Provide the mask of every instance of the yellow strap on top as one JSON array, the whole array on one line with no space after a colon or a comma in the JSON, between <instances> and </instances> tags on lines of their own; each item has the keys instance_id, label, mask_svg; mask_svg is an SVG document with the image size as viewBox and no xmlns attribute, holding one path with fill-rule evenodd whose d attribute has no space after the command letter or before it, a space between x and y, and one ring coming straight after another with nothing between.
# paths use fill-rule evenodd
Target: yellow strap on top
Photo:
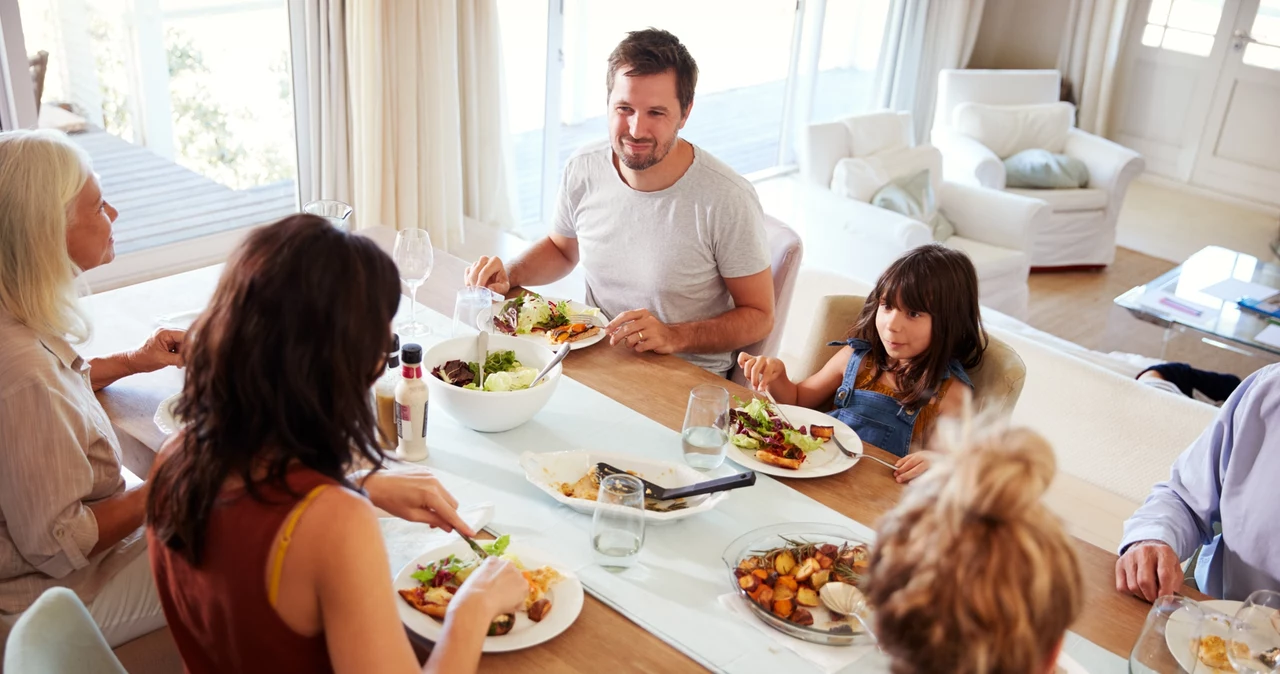
<instances>
[{"instance_id":1,"label":"yellow strap on top","mask_svg":"<svg viewBox=\"0 0 1280 674\"><path fill-rule=\"evenodd\" d=\"M275 607L279 591L279 587L286 553L291 541L294 530L303 513L319 494L324 489L330 485L319 485L312 489L294 508L287 519L279 539L279 543L271 568L268 585L268 601L271 606Z\"/></svg>"}]
</instances>

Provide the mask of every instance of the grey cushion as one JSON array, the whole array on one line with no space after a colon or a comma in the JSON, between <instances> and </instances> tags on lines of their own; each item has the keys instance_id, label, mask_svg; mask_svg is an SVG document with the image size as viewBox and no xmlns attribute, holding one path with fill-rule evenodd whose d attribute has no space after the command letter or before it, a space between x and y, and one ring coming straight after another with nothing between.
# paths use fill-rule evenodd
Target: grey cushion
<instances>
[{"instance_id":1,"label":"grey cushion","mask_svg":"<svg viewBox=\"0 0 1280 674\"><path fill-rule=\"evenodd\" d=\"M936 197L933 190L929 170L925 169L909 176L895 180L884 186L872 196L871 204L877 207L896 212L926 224L932 229L934 240L940 242L945 241L955 234L955 229L951 222L944 217L936 206Z\"/></svg>"},{"instance_id":2,"label":"grey cushion","mask_svg":"<svg viewBox=\"0 0 1280 674\"><path fill-rule=\"evenodd\" d=\"M1043 149L1029 149L1015 154L1004 160L1006 171L1006 186L1010 188L1075 189L1086 187L1089 180L1088 168L1081 160L1062 154L1056 154Z\"/></svg>"}]
</instances>

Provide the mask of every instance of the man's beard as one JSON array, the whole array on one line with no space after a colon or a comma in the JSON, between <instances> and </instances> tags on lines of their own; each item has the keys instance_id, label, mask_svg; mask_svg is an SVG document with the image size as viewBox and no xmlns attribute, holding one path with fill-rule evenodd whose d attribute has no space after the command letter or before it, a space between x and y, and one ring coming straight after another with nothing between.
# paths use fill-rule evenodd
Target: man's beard
<instances>
[{"instance_id":1,"label":"man's beard","mask_svg":"<svg viewBox=\"0 0 1280 674\"><path fill-rule=\"evenodd\" d=\"M673 148L678 141L678 135L672 137L671 141L665 145L658 145L656 141L647 141L655 149L641 157L632 156L626 153L625 141L639 141L629 136L615 139L614 150L620 161L629 169L635 171L642 171L652 167L663 160Z\"/></svg>"}]
</instances>

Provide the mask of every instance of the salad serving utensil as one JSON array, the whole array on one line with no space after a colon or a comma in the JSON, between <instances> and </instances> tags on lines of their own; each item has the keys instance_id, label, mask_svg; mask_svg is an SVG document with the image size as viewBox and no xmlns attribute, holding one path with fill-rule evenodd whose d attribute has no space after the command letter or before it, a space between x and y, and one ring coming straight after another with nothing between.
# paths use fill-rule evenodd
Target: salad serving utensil
<instances>
[{"instance_id":1,"label":"salad serving utensil","mask_svg":"<svg viewBox=\"0 0 1280 674\"><path fill-rule=\"evenodd\" d=\"M571 344L567 342L560 346L552 360L539 372L528 388L533 388L558 364L567 356L571 349Z\"/></svg>"},{"instance_id":2,"label":"salad serving utensil","mask_svg":"<svg viewBox=\"0 0 1280 674\"><path fill-rule=\"evenodd\" d=\"M603 462L596 464L598 474L602 475L619 474L627 474L640 480L644 487L646 496L661 501L683 498L752 486L756 481L756 472L749 471L681 487L667 488L653 483Z\"/></svg>"},{"instance_id":3,"label":"salad serving utensil","mask_svg":"<svg viewBox=\"0 0 1280 674\"><path fill-rule=\"evenodd\" d=\"M478 385L483 390L485 375L485 367L488 355L489 332L482 330L478 333L477 340L477 358L479 374Z\"/></svg>"}]
</instances>

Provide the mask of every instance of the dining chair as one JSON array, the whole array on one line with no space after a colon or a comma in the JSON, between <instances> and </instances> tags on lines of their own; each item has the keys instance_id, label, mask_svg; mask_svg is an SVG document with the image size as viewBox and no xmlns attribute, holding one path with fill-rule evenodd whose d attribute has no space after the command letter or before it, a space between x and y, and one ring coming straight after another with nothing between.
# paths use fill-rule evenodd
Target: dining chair
<instances>
[{"instance_id":1,"label":"dining chair","mask_svg":"<svg viewBox=\"0 0 1280 674\"><path fill-rule=\"evenodd\" d=\"M980 411L991 410L1007 418L1012 412L1025 382L1026 370L1022 359L1011 346L989 334L988 347L979 366L967 372L974 385L974 409ZM841 346L827 346L830 342L844 340L865 304L865 297L850 295L828 295L819 302L813 327L808 342L800 352L796 370L800 372L815 372L840 350Z\"/></svg>"},{"instance_id":2,"label":"dining chair","mask_svg":"<svg viewBox=\"0 0 1280 674\"><path fill-rule=\"evenodd\" d=\"M766 214L764 218L764 227L771 258L771 268L774 290L774 324L769 334L761 341L734 352L731 379L741 385L747 385L736 362L737 354L741 351L757 355L776 357L779 351L785 326L785 319L794 293L797 274L803 255L803 244L798 234L783 222Z\"/></svg>"},{"instance_id":3,"label":"dining chair","mask_svg":"<svg viewBox=\"0 0 1280 674\"><path fill-rule=\"evenodd\" d=\"M5 650L4 669L8 672L76 672L82 674L128 674L114 654L86 608L72 590L56 586L44 592L14 624Z\"/></svg>"}]
</instances>

